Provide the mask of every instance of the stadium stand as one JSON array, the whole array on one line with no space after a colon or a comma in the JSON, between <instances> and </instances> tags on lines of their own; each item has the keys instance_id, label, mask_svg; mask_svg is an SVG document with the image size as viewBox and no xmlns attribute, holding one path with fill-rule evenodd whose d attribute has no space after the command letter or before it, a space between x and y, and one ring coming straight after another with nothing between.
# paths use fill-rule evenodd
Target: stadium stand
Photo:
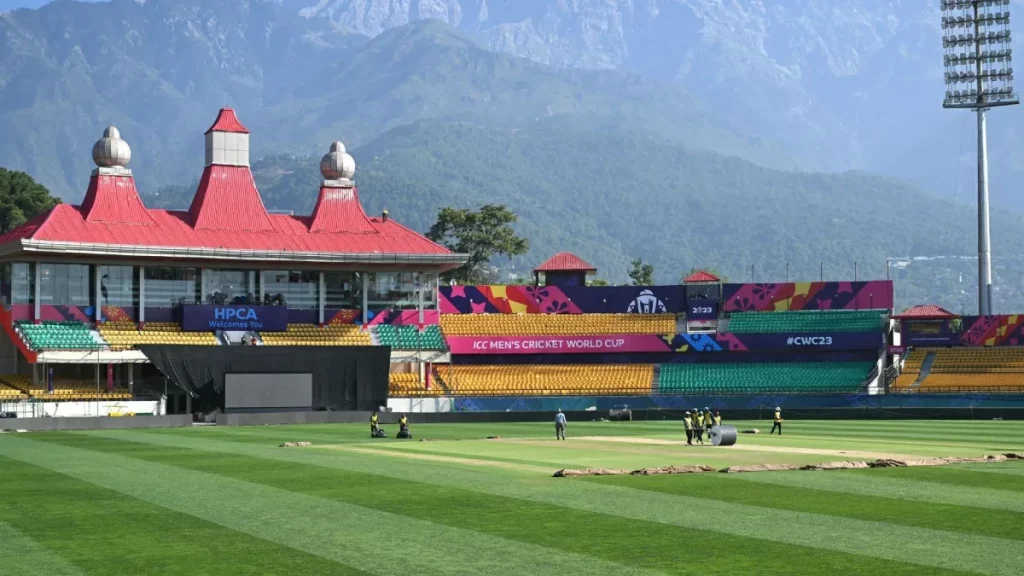
<instances>
[{"instance_id":1,"label":"stadium stand","mask_svg":"<svg viewBox=\"0 0 1024 576\"><path fill-rule=\"evenodd\" d=\"M999 392L1024 393L1024 347L957 347L936 349L922 348L913 350L907 357L903 372L896 382L896 391L904 391L911 389L925 393L962 392ZM933 356L929 371L921 378L921 365L929 355ZM911 385L920 378L920 383L916 388Z\"/></svg>"},{"instance_id":2,"label":"stadium stand","mask_svg":"<svg viewBox=\"0 0 1024 576\"><path fill-rule=\"evenodd\" d=\"M570 335L638 334L670 334L676 332L676 316L671 314L453 314L440 316L441 328L446 336L525 336Z\"/></svg>"},{"instance_id":3,"label":"stadium stand","mask_svg":"<svg viewBox=\"0 0 1024 576\"><path fill-rule=\"evenodd\" d=\"M41 400L64 401L113 400L132 400L131 394L126 389L117 389L113 392L108 392L102 383L98 390L95 380L73 379L54 379L54 392L50 394L43 383L33 386L29 376L13 375L15 376L0 376L0 382L33 398Z\"/></svg>"},{"instance_id":4,"label":"stadium stand","mask_svg":"<svg viewBox=\"0 0 1024 576\"><path fill-rule=\"evenodd\" d=\"M149 344L199 345L217 345L217 340L212 332L184 332L177 323L147 322L141 331L133 322L111 322L102 324L98 328L100 334L113 350L122 350L131 349L138 345Z\"/></svg>"},{"instance_id":5,"label":"stadium stand","mask_svg":"<svg viewBox=\"0 0 1024 576\"><path fill-rule=\"evenodd\" d=\"M661 366L657 390L663 394L754 394L777 393L849 393L858 392L874 366L873 362L781 362L777 363L723 363L667 364Z\"/></svg>"},{"instance_id":6,"label":"stadium stand","mask_svg":"<svg viewBox=\"0 0 1024 576\"><path fill-rule=\"evenodd\" d=\"M85 323L78 321L44 321L38 324L27 321L20 321L15 324L29 347L35 350L96 350L106 348L105 344L95 338L92 331Z\"/></svg>"},{"instance_id":7,"label":"stadium stand","mask_svg":"<svg viewBox=\"0 0 1024 576\"><path fill-rule=\"evenodd\" d=\"M831 310L827 311L751 312L732 313L726 331L735 333L823 332L850 332L880 330L882 326L882 318L886 311L880 310Z\"/></svg>"},{"instance_id":8,"label":"stadium stand","mask_svg":"<svg viewBox=\"0 0 1024 576\"><path fill-rule=\"evenodd\" d=\"M25 399L28 396L20 390L13 387L3 382L0 382L0 402L9 401L16 401Z\"/></svg>"},{"instance_id":9,"label":"stadium stand","mask_svg":"<svg viewBox=\"0 0 1024 576\"><path fill-rule=\"evenodd\" d=\"M349 324L332 324L321 327L309 324L289 324L286 332L262 332L261 337L264 344L279 346L343 346L350 345L359 346L363 345L368 346L373 344L371 337L368 332L363 331L360 326Z\"/></svg>"},{"instance_id":10,"label":"stadium stand","mask_svg":"<svg viewBox=\"0 0 1024 576\"><path fill-rule=\"evenodd\" d=\"M586 365L454 365L438 368L436 373L452 395L461 396L488 396L541 395L549 396L576 395L651 394L655 366L642 364L619 365L607 364Z\"/></svg>"},{"instance_id":11,"label":"stadium stand","mask_svg":"<svg viewBox=\"0 0 1024 576\"><path fill-rule=\"evenodd\" d=\"M389 394L394 397L410 397L433 396L440 396L444 394L444 390L438 386L427 389L424 383L420 381L418 374L412 373L391 373L389 376Z\"/></svg>"},{"instance_id":12,"label":"stadium stand","mask_svg":"<svg viewBox=\"0 0 1024 576\"><path fill-rule=\"evenodd\" d=\"M383 324L371 328L377 337L379 344L400 350L441 350L445 348L445 343L439 327L435 325L426 326L422 332L417 326L409 325L398 326Z\"/></svg>"}]
</instances>

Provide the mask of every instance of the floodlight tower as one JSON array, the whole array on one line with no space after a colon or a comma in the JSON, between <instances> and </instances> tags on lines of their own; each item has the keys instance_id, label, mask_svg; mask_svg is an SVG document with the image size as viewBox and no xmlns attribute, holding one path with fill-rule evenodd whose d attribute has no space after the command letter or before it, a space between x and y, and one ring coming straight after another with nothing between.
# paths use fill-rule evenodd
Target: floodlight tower
<instances>
[{"instance_id":1,"label":"floodlight tower","mask_svg":"<svg viewBox=\"0 0 1024 576\"><path fill-rule=\"evenodd\" d=\"M1019 99L1013 88L1013 79L1009 0L941 0L946 92L942 107L975 110L977 115L978 175L978 228L979 314L988 316L992 310L992 286L988 183L986 111L991 108L1019 104Z\"/></svg>"}]
</instances>

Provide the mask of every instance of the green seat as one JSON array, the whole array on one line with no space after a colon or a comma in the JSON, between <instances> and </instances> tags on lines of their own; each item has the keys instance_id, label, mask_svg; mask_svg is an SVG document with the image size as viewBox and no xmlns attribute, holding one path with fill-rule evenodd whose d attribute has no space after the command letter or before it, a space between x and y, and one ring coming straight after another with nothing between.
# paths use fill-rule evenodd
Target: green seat
<instances>
[{"instance_id":1,"label":"green seat","mask_svg":"<svg viewBox=\"0 0 1024 576\"><path fill-rule=\"evenodd\" d=\"M860 391L875 362L782 362L774 363L668 364L662 365L657 385L658 392L664 394L791 394L814 393L854 393Z\"/></svg>"},{"instance_id":2,"label":"green seat","mask_svg":"<svg viewBox=\"0 0 1024 576\"><path fill-rule=\"evenodd\" d=\"M826 332L849 332L881 330L884 310L829 310L825 311L750 312L737 312L730 315L727 330L733 333Z\"/></svg>"}]
</instances>

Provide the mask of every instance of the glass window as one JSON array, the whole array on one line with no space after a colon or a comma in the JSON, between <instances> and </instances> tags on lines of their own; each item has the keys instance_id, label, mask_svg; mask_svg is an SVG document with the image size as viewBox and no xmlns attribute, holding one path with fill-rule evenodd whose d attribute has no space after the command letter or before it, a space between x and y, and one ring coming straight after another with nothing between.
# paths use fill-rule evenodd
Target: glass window
<instances>
[{"instance_id":1,"label":"glass window","mask_svg":"<svg viewBox=\"0 0 1024 576\"><path fill-rule=\"evenodd\" d=\"M12 263L4 263L0 265L0 302L6 307L11 304L12 289L11 285Z\"/></svg>"},{"instance_id":2,"label":"glass window","mask_svg":"<svg viewBox=\"0 0 1024 576\"><path fill-rule=\"evenodd\" d=\"M118 306L135 307L138 302L138 277L135 266L114 266L100 265L99 269L100 281L101 305L106 306Z\"/></svg>"},{"instance_id":3,"label":"glass window","mask_svg":"<svg viewBox=\"0 0 1024 576\"><path fill-rule=\"evenodd\" d=\"M12 264L11 291L13 304L34 304L35 292L35 281L32 264L19 262Z\"/></svg>"},{"instance_id":4,"label":"glass window","mask_svg":"<svg viewBox=\"0 0 1024 576\"><path fill-rule=\"evenodd\" d=\"M145 267L145 307L171 307L183 304L197 304L200 288L200 278L199 269L195 268L165 267Z\"/></svg>"},{"instance_id":5,"label":"glass window","mask_svg":"<svg viewBox=\"0 0 1024 576\"><path fill-rule=\"evenodd\" d=\"M360 274L349 272L326 272L325 277L325 309L361 309L362 286Z\"/></svg>"},{"instance_id":6,"label":"glass window","mask_svg":"<svg viewBox=\"0 0 1024 576\"><path fill-rule=\"evenodd\" d=\"M239 304L256 303L255 271L245 270L215 269L207 269L205 272L206 276L205 291L203 298L204 303L211 304Z\"/></svg>"},{"instance_id":7,"label":"glass window","mask_svg":"<svg viewBox=\"0 0 1024 576\"><path fill-rule=\"evenodd\" d=\"M432 310L437 308L438 304L437 297L437 293L438 275L434 273L422 273L420 277L421 290L423 291L423 295L424 309Z\"/></svg>"},{"instance_id":8,"label":"glass window","mask_svg":"<svg viewBox=\"0 0 1024 576\"><path fill-rule=\"evenodd\" d=\"M40 289L40 300L42 305L73 306L90 306L90 266L85 264L67 264L41 263L39 275Z\"/></svg>"},{"instance_id":9,"label":"glass window","mask_svg":"<svg viewBox=\"0 0 1024 576\"><path fill-rule=\"evenodd\" d=\"M284 305L293 309L319 309L319 272L272 270L263 272L263 304L271 304Z\"/></svg>"},{"instance_id":10,"label":"glass window","mask_svg":"<svg viewBox=\"0 0 1024 576\"><path fill-rule=\"evenodd\" d=\"M373 273L367 274L368 289L367 293L368 307L373 310L393 309L406 310L415 310L419 308L417 291L419 287L420 274L413 272L394 272L392 273Z\"/></svg>"}]
</instances>

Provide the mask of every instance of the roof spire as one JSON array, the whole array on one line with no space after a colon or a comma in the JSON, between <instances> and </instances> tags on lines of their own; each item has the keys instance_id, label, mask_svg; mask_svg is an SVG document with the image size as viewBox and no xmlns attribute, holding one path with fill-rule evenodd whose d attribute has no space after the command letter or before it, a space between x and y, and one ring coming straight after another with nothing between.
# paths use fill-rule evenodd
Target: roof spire
<instances>
[{"instance_id":1,"label":"roof spire","mask_svg":"<svg viewBox=\"0 0 1024 576\"><path fill-rule=\"evenodd\" d=\"M355 168L354 158L346 152L345 147L341 141L336 141L331 144L328 153L323 156L320 163L320 170L324 179L323 186L328 187L354 187L353 179Z\"/></svg>"},{"instance_id":2,"label":"roof spire","mask_svg":"<svg viewBox=\"0 0 1024 576\"><path fill-rule=\"evenodd\" d=\"M102 138L95 143L92 150L93 159L98 168L95 173L110 175L130 175L131 171L127 167L131 159L131 150L129 146L120 136L119 130L113 126L109 126L104 130Z\"/></svg>"}]
</instances>

